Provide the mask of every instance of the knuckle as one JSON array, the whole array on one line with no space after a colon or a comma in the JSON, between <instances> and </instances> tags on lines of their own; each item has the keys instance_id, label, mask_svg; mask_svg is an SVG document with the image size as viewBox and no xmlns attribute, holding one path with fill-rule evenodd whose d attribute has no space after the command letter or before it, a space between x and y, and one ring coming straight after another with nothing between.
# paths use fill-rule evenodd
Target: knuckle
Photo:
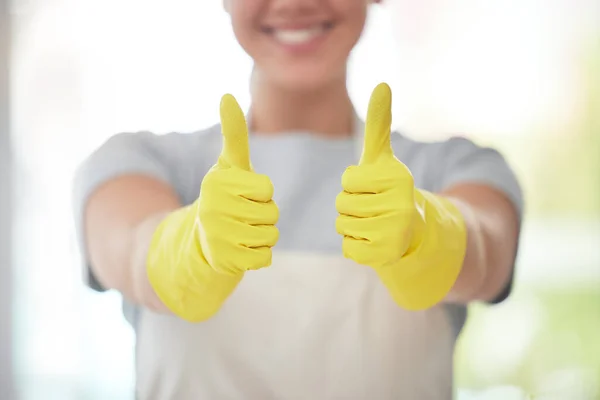
<instances>
[{"instance_id":1,"label":"knuckle","mask_svg":"<svg viewBox=\"0 0 600 400\"><path fill-rule=\"evenodd\" d=\"M263 174L259 174L253 173L254 178L255 182L255 186L257 190L264 199L272 199L274 192L274 186L271 180L267 175Z\"/></svg>"},{"instance_id":2,"label":"knuckle","mask_svg":"<svg viewBox=\"0 0 600 400\"><path fill-rule=\"evenodd\" d=\"M255 270L267 267L271 265L272 259L272 252L270 248L266 247L261 247L263 248L249 249L248 254L247 260L246 267L251 270Z\"/></svg>"},{"instance_id":3,"label":"knuckle","mask_svg":"<svg viewBox=\"0 0 600 400\"><path fill-rule=\"evenodd\" d=\"M344 190L348 192L352 192L355 185L356 184L358 167L356 166L348 166L342 175L341 183Z\"/></svg>"},{"instance_id":4,"label":"knuckle","mask_svg":"<svg viewBox=\"0 0 600 400\"><path fill-rule=\"evenodd\" d=\"M345 220L343 216L338 216L335 223L336 231L338 234L345 235L346 233L346 227Z\"/></svg>"},{"instance_id":5,"label":"knuckle","mask_svg":"<svg viewBox=\"0 0 600 400\"><path fill-rule=\"evenodd\" d=\"M414 178L412 174L408 168L402 163L398 162L394 170L395 179L398 184L405 186L414 186Z\"/></svg>"},{"instance_id":6,"label":"knuckle","mask_svg":"<svg viewBox=\"0 0 600 400\"><path fill-rule=\"evenodd\" d=\"M266 226L261 229L260 233L259 246L269 247L273 247L279 239L279 231L277 227L273 226Z\"/></svg>"},{"instance_id":7,"label":"knuckle","mask_svg":"<svg viewBox=\"0 0 600 400\"><path fill-rule=\"evenodd\" d=\"M270 220L273 225L279 220L280 212L279 208L275 202L271 200L267 205L269 212L270 216Z\"/></svg>"},{"instance_id":8,"label":"knuckle","mask_svg":"<svg viewBox=\"0 0 600 400\"><path fill-rule=\"evenodd\" d=\"M345 256L353 260L359 264L371 267L376 268L386 265L393 261L396 257L395 251L389 247L385 246L385 242L370 241L345 238L343 244L343 252Z\"/></svg>"},{"instance_id":9,"label":"knuckle","mask_svg":"<svg viewBox=\"0 0 600 400\"><path fill-rule=\"evenodd\" d=\"M368 244L372 252L373 251L377 251L378 247L384 243L385 243L389 234L387 231L386 231L380 230L382 231L376 231L371 233L368 238Z\"/></svg>"},{"instance_id":10,"label":"knuckle","mask_svg":"<svg viewBox=\"0 0 600 400\"><path fill-rule=\"evenodd\" d=\"M267 267L271 265L272 261L272 252L271 248L263 248L261 252L260 259L262 268L263 267Z\"/></svg>"},{"instance_id":11,"label":"knuckle","mask_svg":"<svg viewBox=\"0 0 600 400\"><path fill-rule=\"evenodd\" d=\"M367 264L369 251L366 241L362 240L358 240L350 237L345 237L343 241L343 253L346 257L351 259L360 264Z\"/></svg>"},{"instance_id":12,"label":"knuckle","mask_svg":"<svg viewBox=\"0 0 600 400\"><path fill-rule=\"evenodd\" d=\"M271 247L278 241L280 236L280 232L278 228L274 226L271 227L272 237L272 241L271 239L272 244Z\"/></svg>"},{"instance_id":13,"label":"knuckle","mask_svg":"<svg viewBox=\"0 0 600 400\"><path fill-rule=\"evenodd\" d=\"M349 194L344 192L340 192L336 197L335 203L336 209L339 213L343 214L347 214L348 212L349 207L348 203L349 201L349 197L348 199Z\"/></svg>"},{"instance_id":14,"label":"knuckle","mask_svg":"<svg viewBox=\"0 0 600 400\"><path fill-rule=\"evenodd\" d=\"M206 173L202 180L201 185L202 188L207 188L215 186L219 186L219 183L222 179L223 171L221 170L216 169L212 169L207 173Z\"/></svg>"}]
</instances>

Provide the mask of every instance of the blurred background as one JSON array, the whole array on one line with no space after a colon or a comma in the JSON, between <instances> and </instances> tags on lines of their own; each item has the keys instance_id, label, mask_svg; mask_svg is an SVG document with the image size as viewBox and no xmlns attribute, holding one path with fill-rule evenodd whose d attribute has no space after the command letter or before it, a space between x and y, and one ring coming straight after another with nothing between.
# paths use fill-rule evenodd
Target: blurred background
<instances>
[{"instance_id":1,"label":"blurred background","mask_svg":"<svg viewBox=\"0 0 600 400\"><path fill-rule=\"evenodd\" d=\"M515 169L525 189L527 209L512 298L499 306L472 305L470 318L457 346L456 379L463 400L484 389L506 386L516 387L538 400L600 400L600 0L419 0L388 0L372 10L366 32L351 61L350 87L359 114L364 117L370 92L379 81L388 81L394 90L394 125L415 138L434 141L454 133L466 134L479 143L499 148ZM0 264L0 305L13 311L11 322L0 307L0 384L7 388L7 351L11 349L18 400L107 400L132 399L134 334L121 315L117 293L97 294L83 287L73 231L70 201L72 176L78 163L112 134L123 131L193 131L216 123L221 94L233 92L244 107L249 105L248 81L251 63L235 42L220 0L11 0L0 0L0 76L10 66L10 92L0 77L0 204L13 203L13 208L0 207ZM7 276L8 250L12 250L12 281ZM9 109L11 118L10 145L6 123ZM8 197L7 178L12 178L14 191ZM10 236L6 222L10 215L14 224Z\"/></svg>"}]
</instances>

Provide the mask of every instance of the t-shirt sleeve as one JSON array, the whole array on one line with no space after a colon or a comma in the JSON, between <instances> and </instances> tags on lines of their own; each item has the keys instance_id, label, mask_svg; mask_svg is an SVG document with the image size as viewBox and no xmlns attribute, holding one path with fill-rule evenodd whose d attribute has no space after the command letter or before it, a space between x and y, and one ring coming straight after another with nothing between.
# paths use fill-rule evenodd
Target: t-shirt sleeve
<instances>
[{"instance_id":1,"label":"t-shirt sleeve","mask_svg":"<svg viewBox=\"0 0 600 400\"><path fill-rule=\"evenodd\" d=\"M524 204L522 191L519 183L514 173L502 155L496 150L486 147L482 147L465 138L456 137L444 142L441 147L442 153L439 158L445 162L438 164L443 167L438 173L439 190L442 191L460 183L479 183L487 185L501 192L510 200L518 214L520 231ZM514 270L514 265L509 284L492 303L499 303L506 299L511 292Z\"/></svg>"},{"instance_id":2,"label":"t-shirt sleeve","mask_svg":"<svg viewBox=\"0 0 600 400\"><path fill-rule=\"evenodd\" d=\"M95 190L106 182L123 175L134 174L143 174L168 183L172 181L172 168L164 157L162 157L156 146L157 135L145 132L140 133L126 133L113 136L83 162L76 172L73 187L73 205L75 224L75 229L85 282L90 288L99 291L105 290L94 276L90 268L88 255L85 243L84 214L88 199Z\"/></svg>"}]
</instances>

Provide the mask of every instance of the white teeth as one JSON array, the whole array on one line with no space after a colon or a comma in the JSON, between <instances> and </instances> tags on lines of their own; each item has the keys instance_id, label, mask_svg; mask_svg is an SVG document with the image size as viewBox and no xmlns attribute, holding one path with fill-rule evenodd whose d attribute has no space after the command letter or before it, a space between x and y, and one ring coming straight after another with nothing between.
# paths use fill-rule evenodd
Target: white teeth
<instances>
[{"instance_id":1,"label":"white teeth","mask_svg":"<svg viewBox=\"0 0 600 400\"><path fill-rule=\"evenodd\" d=\"M311 28L298 30L276 30L272 33L276 39L282 43L287 44L300 44L305 43L313 39L322 33L324 29L322 26L316 26Z\"/></svg>"}]
</instances>

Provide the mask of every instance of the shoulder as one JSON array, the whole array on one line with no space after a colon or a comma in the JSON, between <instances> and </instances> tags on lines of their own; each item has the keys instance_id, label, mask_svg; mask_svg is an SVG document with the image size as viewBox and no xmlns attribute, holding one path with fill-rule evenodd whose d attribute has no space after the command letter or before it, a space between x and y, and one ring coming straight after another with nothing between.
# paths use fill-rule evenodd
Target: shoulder
<instances>
[{"instance_id":1,"label":"shoulder","mask_svg":"<svg viewBox=\"0 0 600 400\"><path fill-rule=\"evenodd\" d=\"M515 173L502 153L491 147L479 144L473 140L461 135L454 135L442 140L425 142L413 139L397 131L393 136L392 143L396 156L415 174L415 182L419 176L423 185L423 189L439 192L461 183L479 183L488 185L502 192L511 199L519 211L521 211L523 199L520 185Z\"/></svg>"},{"instance_id":2,"label":"shoulder","mask_svg":"<svg viewBox=\"0 0 600 400\"><path fill-rule=\"evenodd\" d=\"M398 157L411 159L416 158L423 158L425 159L433 157L437 158L443 155L444 159L459 158L469 153L484 151L491 151L496 152L495 150L479 145L474 141L464 136L458 135L452 135L442 140L421 141L415 139L400 131L396 131L392 133L392 145Z\"/></svg>"},{"instance_id":3,"label":"shoulder","mask_svg":"<svg viewBox=\"0 0 600 400\"><path fill-rule=\"evenodd\" d=\"M456 169L467 168L474 164L486 164L493 163L509 167L503 155L497 149L479 144L472 140L464 136L456 135L451 136L443 140L427 141L419 141L409 137L401 132L394 132L392 139L392 146L397 157L402 161L408 164L420 164L427 165L429 169L433 169L441 171L448 171L448 168Z\"/></svg>"},{"instance_id":4,"label":"shoulder","mask_svg":"<svg viewBox=\"0 0 600 400\"><path fill-rule=\"evenodd\" d=\"M214 153L214 149L220 146L220 130L217 125L208 128L188 133L175 132L160 134L148 131L130 132L115 134L99 147L95 151L85 162L89 166L94 167L110 160L128 165L132 169L138 164L144 164L153 163L170 170L175 170L181 167L193 165L200 165Z\"/></svg>"},{"instance_id":5,"label":"shoulder","mask_svg":"<svg viewBox=\"0 0 600 400\"><path fill-rule=\"evenodd\" d=\"M185 200L193 194L197 194L199 183L206 172L215 161L221 141L219 126L214 126L199 131L187 133L176 132L164 134L158 134L147 131L119 133L109 138L82 162L76 172L75 181L76 192L80 193L78 197L84 198L100 185L109 180L128 174L140 174L147 175L171 184Z\"/></svg>"},{"instance_id":6,"label":"shoulder","mask_svg":"<svg viewBox=\"0 0 600 400\"><path fill-rule=\"evenodd\" d=\"M122 149L153 152L157 155L180 155L197 150L201 150L218 144L220 139L220 128L218 124L207 128L192 132L173 132L160 134L148 131L130 132L119 133L110 137L103 145L98 148L96 152L103 151L108 149L115 150Z\"/></svg>"}]
</instances>

